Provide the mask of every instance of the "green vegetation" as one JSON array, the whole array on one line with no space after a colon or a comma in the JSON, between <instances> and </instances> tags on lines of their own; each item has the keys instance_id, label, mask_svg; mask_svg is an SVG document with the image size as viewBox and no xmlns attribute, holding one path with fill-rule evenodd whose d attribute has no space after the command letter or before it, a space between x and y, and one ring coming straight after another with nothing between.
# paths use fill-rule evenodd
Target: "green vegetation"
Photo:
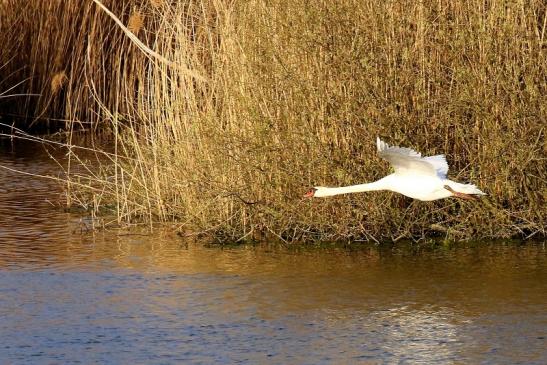
<instances>
[{"instance_id":1,"label":"green vegetation","mask_svg":"<svg viewBox=\"0 0 547 365\"><path fill-rule=\"evenodd\" d=\"M0 101L1 114L13 116L20 127L34 125L65 130L70 144L75 130L86 130L102 139L104 149L91 142L101 164L80 159L76 148L71 149L67 190L70 204L80 204L94 210L111 203L120 222L175 222L183 235L206 234L223 239L343 239L384 240L441 235L456 239L546 235L547 199L547 117L546 4L542 1L373 1L351 0L330 1L272 0L104 1L104 5L128 27L124 30L94 2L6 0L0 4L0 79L2 88L20 83L14 92L41 95ZM489 196L478 202L453 201L417 202L385 191L309 201L300 197L310 185L350 185L375 179L387 173L387 164L376 156L374 140L377 134L390 143L413 147L425 154L446 154L451 168L449 178L476 183Z\"/></svg>"}]
</instances>

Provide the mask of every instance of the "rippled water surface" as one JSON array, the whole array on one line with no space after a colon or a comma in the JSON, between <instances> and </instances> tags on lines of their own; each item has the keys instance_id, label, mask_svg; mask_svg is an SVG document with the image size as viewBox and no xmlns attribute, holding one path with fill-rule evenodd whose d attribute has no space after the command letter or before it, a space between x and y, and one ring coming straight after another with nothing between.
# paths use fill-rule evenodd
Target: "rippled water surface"
<instances>
[{"instance_id":1,"label":"rippled water surface","mask_svg":"<svg viewBox=\"0 0 547 365\"><path fill-rule=\"evenodd\" d=\"M273 246L226 248L185 245L173 234L104 231L95 234L83 233L80 218L63 212L58 205L60 189L54 181L34 178L0 168L0 364L100 364L241 363L307 364L337 363L390 364L547 364L547 250L544 244L491 243L447 249L435 249L404 245L381 247L352 245L348 247L312 248L284 248ZM37 174L55 174L58 167L39 147L26 144L12 145L5 141L0 144L0 165Z\"/></svg>"}]
</instances>

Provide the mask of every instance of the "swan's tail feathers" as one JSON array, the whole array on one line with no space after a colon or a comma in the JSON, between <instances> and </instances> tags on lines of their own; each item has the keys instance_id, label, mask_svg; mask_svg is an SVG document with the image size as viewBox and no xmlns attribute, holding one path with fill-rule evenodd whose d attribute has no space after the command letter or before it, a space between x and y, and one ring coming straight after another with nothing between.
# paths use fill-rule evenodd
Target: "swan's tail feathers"
<instances>
[{"instance_id":1,"label":"swan's tail feathers","mask_svg":"<svg viewBox=\"0 0 547 365\"><path fill-rule=\"evenodd\" d=\"M471 195L488 195L482 191L474 185L472 184L463 184L451 181L449 181L448 185L450 188L456 192Z\"/></svg>"}]
</instances>

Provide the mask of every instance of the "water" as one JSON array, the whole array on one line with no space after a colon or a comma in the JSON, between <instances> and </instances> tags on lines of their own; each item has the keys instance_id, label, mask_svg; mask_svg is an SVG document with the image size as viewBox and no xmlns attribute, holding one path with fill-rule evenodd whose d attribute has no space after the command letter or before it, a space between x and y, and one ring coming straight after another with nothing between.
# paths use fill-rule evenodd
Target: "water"
<instances>
[{"instance_id":1,"label":"water","mask_svg":"<svg viewBox=\"0 0 547 365\"><path fill-rule=\"evenodd\" d=\"M501 242L441 249L401 245L385 247L363 246L315 248L284 248L273 246L226 248L184 245L174 234L106 231L93 234L82 232L82 224L77 216L66 214L57 204L61 188L53 181L27 177L2 169L0 175L0 364L116 364L227 363L308 364L351 363L374 364L547 364L547 248L541 243L521 245ZM0 149L0 165L34 173L54 173L58 167L42 150L27 144L12 146L5 142Z\"/></svg>"}]
</instances>

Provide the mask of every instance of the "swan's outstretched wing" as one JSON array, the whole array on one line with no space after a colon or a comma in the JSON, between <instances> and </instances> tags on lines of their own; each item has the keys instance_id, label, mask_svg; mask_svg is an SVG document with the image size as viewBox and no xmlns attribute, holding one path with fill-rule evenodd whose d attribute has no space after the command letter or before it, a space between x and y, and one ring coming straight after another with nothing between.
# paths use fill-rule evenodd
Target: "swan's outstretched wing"
<instances>
[{"instance_id":1,"label":"swan's outstretched wing","mask_svg":"<svg viewBox=\"0 0 547 365\"><path fill-rule=\"evenodd\" d=\"M426 157L422 157L421 154L409 148L391 146L377 138L377 147L379 156L390 162L394 169L396 174L410 174L414 175L418 174L425 175L435 175L442 179L446 178L446 175L448 171L448 165L444 156L445 155L438 155Z\"/></svg>"}]
</instances>

